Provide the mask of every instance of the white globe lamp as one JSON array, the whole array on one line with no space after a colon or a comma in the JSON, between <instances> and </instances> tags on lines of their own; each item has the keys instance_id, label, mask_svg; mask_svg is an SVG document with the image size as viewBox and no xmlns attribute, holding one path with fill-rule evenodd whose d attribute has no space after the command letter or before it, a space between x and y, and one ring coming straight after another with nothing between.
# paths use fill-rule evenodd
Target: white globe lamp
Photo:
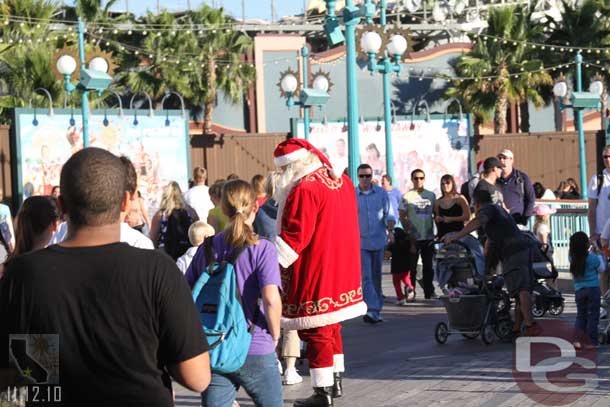
<instances>
[{"instance_id":1,"label":"white globe lamp","mask_svg":"<svg viewBox=\"0 0 610 407\"><path fill-rule=\"evenodd\" d=\"M75 59L69 55L63 55L58 59L56 63L56 67L59 73L63 75L71 75L76 69L77 64Z\"/></svg>"},{"instance_id":2,"label":"white globe lamp","mask_svg":"<svg viewBox=\"0 0 610 407\"><path fill-rule=\"evenodd\" d=\"M407 39L401 35L395 34L390 37L389 43L387 48L390 55L400 56L404 54L407 49L408 45Z\"/></svg>"},{"instance_id":3,"label":"white globe lamp","mask_svg":"<svg viewBox=\"0 0 610 407\"><path fill-rule=\"evenodd\" d=\"M553 88L553 94L558 98L564 98L567 94L568 88L566 82L562 81L556 83Z\"/></svg>"},{"instance_id":4,"label":"white globe lamp","mask_svg":"<svg viewBox=\"0 0 610 407\"><path fill-rule=\"evenodd\" d=\"M281 79L280 86L283 92L288 93L292 93L296 91L298 85L298 81L296 77L295 76L291 74L287 74Z\"/></svg>"},{"instance_id":5,"label":"white globe lamp","mask_svg":"<svg viewBox=\"0 0 610 407\"><path fill-rule=\"evenodd\" d=\"M329 82L327 78L323 75L319 75L314 78L313 83L312 85L314 89L322 91L327 92L329 88Z\"/></svg>"},{"instance_id":6,"label":"white globe lamp","mask_svg":"<svg viewBox=\"0 0 610 407\"><path fill-rule=\"evenodd\" d=\"M604 88L603 82L599 80L595 80L590 84L589 91L589 92L593 93L598 96L600 96L603 94Z\"/></svg>"},{"instance_id":7,"label":"white globe lamp","mask_svg":"<svg viewBox=\"0 0 610 407\"><path fill-rule=\"evenodd\" d=\"M373 31L369 31L362 35L360 45L363 51L367 53L374 53L374 54L378 53L381 47L382 43L382 38L378 33Z\"/></svg>"},{"instance_id":8,"label":"white globe lamp","mask_svg":"<svg viewBox=\"0 0 610 407\"><path fill-rule=\"evenodd\" d=\"M88 67L90 70L101 71L99 72L107 73L109 68L108 62L103 58L101 57L94 57L89 63Z\"/></svg>"}]
</instances>

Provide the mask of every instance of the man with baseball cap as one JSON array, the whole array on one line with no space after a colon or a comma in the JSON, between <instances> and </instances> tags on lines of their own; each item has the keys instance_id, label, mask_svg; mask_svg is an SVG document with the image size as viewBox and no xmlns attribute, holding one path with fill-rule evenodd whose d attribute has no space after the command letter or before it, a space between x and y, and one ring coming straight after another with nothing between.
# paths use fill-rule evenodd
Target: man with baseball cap
<instances>
[{"instance_id":1,"label":"man with baseball cap","mask_svg":"<svg viewBox=\"0 0 610 407\"><path fill-rule=\"evenodd\" d=\"M535 194L532 183L528 175L524 172L513 167L514 163L514 156L512 151L508 149L503 149L497 156L499 160L503 165L501 173L501 177L497 180L497 184L503 195L505 204L518 225L527 225L528 219L532 216L535 203Z\"/></svg>"},{"instance_id":2,"label":"man with baseball cap","mask_svg":"<svg viewBox=\"0 0 610 407\"><path fill-rule=\"evenodd\" d=\"M473 196L478 191L487 191L492 198L492 202L505 208L504 203L504 198L502 192L498 187L496 183L502 172L504 165L495 157L488 157L483 163L483 172L477 185L473 192Z\"/></svg>"}]
</instances>

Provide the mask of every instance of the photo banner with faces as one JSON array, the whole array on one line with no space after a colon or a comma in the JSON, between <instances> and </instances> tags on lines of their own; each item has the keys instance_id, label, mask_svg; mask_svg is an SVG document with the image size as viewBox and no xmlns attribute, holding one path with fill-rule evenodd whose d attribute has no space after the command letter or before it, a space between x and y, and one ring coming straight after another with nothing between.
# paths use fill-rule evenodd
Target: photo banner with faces
<instances>
[{"instance_id":1,"label":"photo banner with faces","mask_svg":"<svg viewBox=\"0 0 610 407\"><path fill-rule=\"evenodd\" d=\"M150 216L157 210L164 187L171 181L176 181L184 191L188 188L189 171L188 128L188 118L183 118L180 111L162 111L153 116L149 116L149 110L125 110L123 115L96 110L91 113L89 120L90 146L103 148L118 156L125 155L132 161L138 176L138 190L147 205ZM71 155L83 148L82 121L80 111L63 109L55 111L53 115L49 115L47 109L15 109L16 145L16 157L18 185L18 195L24 199L33 195L49 195L54 185L59 185L61 168Z\"/></svg>"},{"instance_id":2,"label":"photo banner with faces","mask_svg":"<svg viewBox=\"0 0 610 407\"><path fill-rule=\"evenodd\" d=\"M397 120L392 126L394 176L393 185L404 193L412 188L410 173L416 169L421 169L426 173L425 188L440 195L440 178L446 173L454 176L458 190L469 177L470 143L468 118L465 114L462 119L434 115L429 122L423 119L409 119ZM347 125L343 122L330 122L325 125L321 123L311 123L309 141L327 156L335 169L342 172L348 165ZM380 184L382 174L386 174L385 137L383 122L373 121L366 121L359 125L359 138L360 162L369 164L373 169L374 179ZM300 120L295 127L295 137L303 137L303 124Z\"/></svg>"}]
</instances>

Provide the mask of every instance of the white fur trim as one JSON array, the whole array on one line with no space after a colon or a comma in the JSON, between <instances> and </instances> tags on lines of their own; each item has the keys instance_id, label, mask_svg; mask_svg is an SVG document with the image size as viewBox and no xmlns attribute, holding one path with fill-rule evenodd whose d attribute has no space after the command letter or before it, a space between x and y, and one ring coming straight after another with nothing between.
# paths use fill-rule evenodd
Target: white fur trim
<instances>
[{"instance_id":1,"label":"white fur trim","mask_svg":"<svg viewBox=\"0 0 610 407\"><path fill-rule=\"evenodd\" d=\"M334 376L333 367L315 368L310 368L310 374L312 387L316 388L319 387L330 387L334 385Z\"/></svg>"},{"instance_id":2,"label":"white fur trim","mask_svg":"<svg viewBox=\"0 0 610 407\"><path fill-rule=\"evenodd\" d=\"M303 158L307 156L310 151L304 148L299 149L294 151L288 154L274 158L274 162L276 166L281 167L290 164Z\"/></svg>"},{"instance_id":3,"label":"white fur trim","mask_svg":"<svg viewBox=\"0 0 610 407\"><path fill-rule=\"evenodd\" d=\"M335 354L334 356L333 354L334 362L333 369L335 373L342 373L345 371L344 358L344 354Z\"/></svg>"},{"instance_id":4,"label":"white fur trim","mask_svg":"<svg viewBox=\"0 0 610 407\"><path fill-rule=\"evenodd\" d=\"M286 329L303 330L325 326L333 324L358 317L367 313L367 307L363 301L334 312L306 317L290 318L282 317L281 324L282 328Z\"/></svg>"},{"instance_id":5,"label":"white fur trim","mask_svg":"<svg viewBox=\"0 0 610 407\"><path fill-rule=\"evenodd\" d=\"M277 249L279 263L283 268L287 268L295 262L300 256L278 235L275 240L275 244Z\"/></svg>"}]
</instances>

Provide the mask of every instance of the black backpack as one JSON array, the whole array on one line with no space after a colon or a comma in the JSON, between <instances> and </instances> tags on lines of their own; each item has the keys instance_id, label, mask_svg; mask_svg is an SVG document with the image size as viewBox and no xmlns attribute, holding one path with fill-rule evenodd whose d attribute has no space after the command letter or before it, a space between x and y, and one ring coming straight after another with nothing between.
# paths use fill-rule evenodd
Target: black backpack
<instances>
[{"instance_id":1,"label":"black backpack","mask_svg":"<svg viewBox=\"0 0 610 407\"><path fill-rule=\"evenodd\" d=\"M189 206L184 207L186 208L174 209L168 218L167 229L164 240L166 254L167 252L175 261L186 252L191 246L188 235L188 231L191 224L199 220L199 218L195 210Z\"/></svg>"}]
</instances>

